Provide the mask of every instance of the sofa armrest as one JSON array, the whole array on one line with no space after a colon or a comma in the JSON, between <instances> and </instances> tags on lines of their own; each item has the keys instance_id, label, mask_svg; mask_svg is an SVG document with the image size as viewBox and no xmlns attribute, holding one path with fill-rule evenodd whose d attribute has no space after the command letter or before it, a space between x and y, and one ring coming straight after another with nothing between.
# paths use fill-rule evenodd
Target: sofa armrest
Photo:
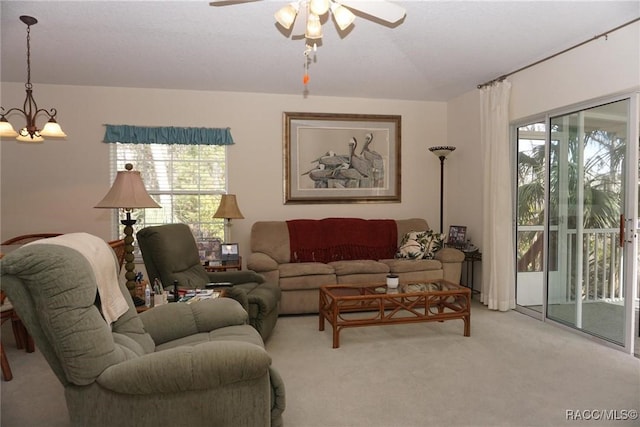
<instances>
[{"instance_id":1,"label":"sofa armrest","mask_svg":"<svg viewBox=\"0 0 640 427\"><path fill-rule=\"evenodd\" d=\"M465 254L461 251L455 248L445 247L440 250L435 254L435 258L443 263L461 263L465 258Z\"/></svg>"},{"instance_id":2,"label":"sofa armrest","mask_svg":"<svg viewBox=\"0 0 640 427\"><path fill-rule=\"evenodd\" d=\"M259 272L266 272L276 270L278 269L278 265L277 261L270 256L264 253L260 252L254 252L249 255L247 263L247 267L252 270Z\"/></svg>"},{"instance_id":3,"label":"sofa armrest","mask_svg":"<svg viewBox=\"0 0 640 427\"><path fill-rule=\"evenodd\" d=\"M236 300L229 298L219 298L215 299L204 300L189 304L185 303L175 303L165 304L143 312L139 316L143 323L145 329L157 345L180 338L202 332L206 332L228 326L246 324L248 320L248 313Z\"/></svg>"},{"instance_id":4,"label":"sofa armrest","mask_svg":"<svg viewBox=\"0 0 640 427\"><path fill-rule=\"evenodd\" d=\"M205 342L194 346L182 346L153 353L110 366L96 380L99 385L116 393L142 395L193 391L219 388L268 375L271 359L267 352L258 345L237 341Z\"/></svg>"}]
</instances>

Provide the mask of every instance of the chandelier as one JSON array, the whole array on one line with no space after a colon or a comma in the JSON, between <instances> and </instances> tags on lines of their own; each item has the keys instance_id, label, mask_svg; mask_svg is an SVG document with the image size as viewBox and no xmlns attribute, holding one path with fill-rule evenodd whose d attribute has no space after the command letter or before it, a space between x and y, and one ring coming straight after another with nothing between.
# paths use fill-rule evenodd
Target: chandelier
<instances>
[{"instance_id":1,"label":"chandelier","mask_svg":"<svg viewBox=\"0 0 640 427\"><path fill-rule=\"evenodd\" d=\"M49 110L43 109L39 109L33 95L33 86L31 82L30 41L30 28L38 22L34 17L22 15L20 19L27 27L27 82L25 83L26 97L22 108L16 107L7 110L3 107L0 107L0 137L16 137L17 140L23 142L40 142L44 141L44 137L51 138L64 138L67 136L62 130L60 126L55 119L57 111L54 107ZM26 125L17 133L13 127L5 117L14 111L22 114L26 121ZM45 114L50 118L41 131L36 124L36 117L41 113Z\"/></svg>"}]
</instances>

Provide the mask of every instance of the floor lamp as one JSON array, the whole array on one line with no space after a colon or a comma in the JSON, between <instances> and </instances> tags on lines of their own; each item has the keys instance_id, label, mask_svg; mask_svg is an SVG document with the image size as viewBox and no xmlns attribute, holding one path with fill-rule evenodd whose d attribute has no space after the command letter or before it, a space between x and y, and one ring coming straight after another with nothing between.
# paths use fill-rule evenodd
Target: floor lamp
<instances>
[{"instance_id":1,"label":"floor lamp","mask_svg":"<svg viewBox=\"0 0 640 427\"><path fill-rule=\"evenodd\" d=\"M236 195L232 194L226 194L221 196L220 204L216 212L214 213L213 218L224 218L225 222L225 241L231 240L230 228L232 219L244 219L244 217L240 211L236 199Z\"/></svg>"},{"instance_id":2,"label":"floor lamp","mask_svg":"<svg viewBox=\"0 0 640 427\"><path fill-rule=\"evenodd\" d=\"M440 174L440 233L443 234L443 216L444 182L444 162L446 157L452 152L456 149L456 147L450 146L436 146L434 147L430 147L429 150L430 151L439 158L441 167Z\"/></svg>"},{"instance_id":3,"label":"floor lamp","mask_svg":"<svg viewBox=\"0 0 640 427\"><path fill-rule=\"evenodd\" d=\"M137 221L131 218L131 210L141 208L160 208L161 206L150 197L146 190L139 171L133 171L133 165L128 163L125 166L126 171L118 171L115 179L110 189L103 199L94 208L113 208L122 209L126 214L126 219L121 220L121 224L125 226L124 230L125 252L125 277L127 280L126 285L131 294L134 295L136 285L135 280L134 247L133 226Z\"/></svg>"}]
</instances>

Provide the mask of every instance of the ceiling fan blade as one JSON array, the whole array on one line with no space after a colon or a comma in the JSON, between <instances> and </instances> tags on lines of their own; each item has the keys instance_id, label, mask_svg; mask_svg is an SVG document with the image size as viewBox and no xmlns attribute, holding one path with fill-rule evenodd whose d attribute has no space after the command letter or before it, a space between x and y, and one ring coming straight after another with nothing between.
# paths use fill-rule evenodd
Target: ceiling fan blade
<instances>
[{"instance_id":1,"label":"ceiling fan blade","mask_svg":"<svg viewBox=\"0 0 640 427\"><path fill-rule=\"evenodd\" d=\"M296 16L294 23L292 27L291 36L304 36L306 29L307 20L308 16L308 8L304 5L300 7L300 8Z\"/></svg>"},{"instance_id":2,"label":"ceiling fan blade","mask_svg":"<svg viewBox=\"0 0 640 427\"><path fill-rule=\"evenodd\" d=\"M402 7L384 0L337 0L336 2L341 4L351 9L359 11L393 24L404 18L406 14L406 10Z\"/></svg>"},{"instance_id":3,"label":"ceiling fan blade","mask_svg":"<svg viewBox=\"0 0 640 427\"><path fill-rule=\"evenodd\" d=\"M238 4L253 2L258 1L262 1L260 0L213 0L209 2L210 7L211 6L222 6Z\"/></svg>"}]
</instances>

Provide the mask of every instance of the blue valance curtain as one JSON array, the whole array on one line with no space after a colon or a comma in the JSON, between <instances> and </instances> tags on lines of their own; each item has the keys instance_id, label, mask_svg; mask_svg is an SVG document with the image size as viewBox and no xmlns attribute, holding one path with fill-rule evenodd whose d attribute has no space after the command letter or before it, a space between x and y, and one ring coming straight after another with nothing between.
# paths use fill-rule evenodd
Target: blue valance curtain
<instances>
[{"instance_id":1,"label":"blue valance curtain","mask_svg":"<svg viewBox=\"0 0 640 427\"><path fill-rule=\"evenodd\" d=\"M202 128L180 127L148 127L124 125L111 125L107 124L105 133L104 142L111 143L154 144L213 145L230 145L234 144L232 136L229 128Z\"/></svg>"}]
</instances>

